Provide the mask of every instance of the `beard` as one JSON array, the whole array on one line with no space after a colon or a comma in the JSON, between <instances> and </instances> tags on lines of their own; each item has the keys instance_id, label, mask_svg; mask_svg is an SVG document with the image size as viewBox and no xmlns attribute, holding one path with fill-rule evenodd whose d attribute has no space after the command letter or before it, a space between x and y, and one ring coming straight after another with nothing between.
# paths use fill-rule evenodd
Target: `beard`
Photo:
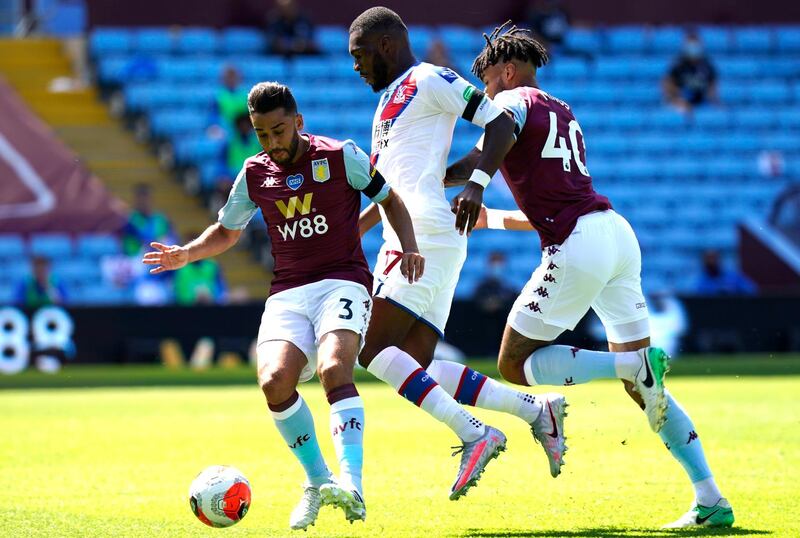
<instances>
[{"instance_id":1,"label":"beard","mask_svg":"<svg viewBox=\"0 0 800 538\"><path fill-rule=\"evenodd\" d=\"M388 78L388 65L380 56L376 55L372 67L372 74L374 82L370 85L374 92L378 93L384 90L391 82Z\"/></svg>"},{"instance_id":2,"label":"beard","mask_svg":"<svg viewBox=\"0 0 800 538\"><path fill-rule=\"evenodd\" d=\"M295 158L299 145L300 137L299 132L296 131L288 149L284 148L277 148L268 153L271 160L277 164L283 166L291 163ZM274 154L285 152L289 155L284 159L277 158Z\"/></svg>"}]
</instances>

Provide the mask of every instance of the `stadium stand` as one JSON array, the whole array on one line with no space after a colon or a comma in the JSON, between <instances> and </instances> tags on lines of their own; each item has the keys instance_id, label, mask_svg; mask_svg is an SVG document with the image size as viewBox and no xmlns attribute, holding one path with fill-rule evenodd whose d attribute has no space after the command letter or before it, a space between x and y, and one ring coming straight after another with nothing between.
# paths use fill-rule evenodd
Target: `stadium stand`
<instances>
[{"instance_id":1,"label":"stadium stand","mask_svg":"<svg viewBox=\"0 0 800 538\"><path fill-rule=\"evenodd\" d=\"M700 27L700 36L719 71L722 106L701 108L685 117L663 104L659 83L678 51L685 35L682 27L625 27L571 30L562 51L556 51L552 63L540 71L541 87L571 104L587 138L588 162L597 190L609 196L617 209L631 221L639 236L644 256L643 279L646 290L690 290L701 251L710 248L719 249L726 263L735 262L736 222L751 216L766 217L771 202L787 183L785 178L799 175L800 151L796 141L800 125L800 27ZM222 30L149 28L145 29L97 28L90 35L90 49L101 87L122 92L129 116L146 119L152 141L172 147L176 168L197 170L202 188L210 189L215 178L211 162L221 157L225 142L205 135L208 120L196 111L210 109L221 68L230 62L242 72L245 86L266 79L280 79L293 88L309 131L353 140L369 149L371 120L377 98L356 77L346 50L347 34L343 27L322 27L318 31L318 42L326 56L291 60L263 55L263 36L257 29L233 28ZM489 250L500 249L509 253L510 281L521 287L535 265L536 237L525 238L521 251L519 235L483 231L472 236L469 258L456 295L470 296ZM477 30L455 26L410 28L410 36L420 58L434 37L444 40L462 75L468 76L471 60L484 42ZM781 151L786 159L784 177L761 177L757 162L760 151ZM480 132L459 121L450 156L456 158L469 150ZM513 207L513 201L501 185L487 190L486 205L503 208ZM365 251L372 262L381 242L376 230L364 237ZM143 61L152 68L141 70Z\"/></svg>"}]
</instances>

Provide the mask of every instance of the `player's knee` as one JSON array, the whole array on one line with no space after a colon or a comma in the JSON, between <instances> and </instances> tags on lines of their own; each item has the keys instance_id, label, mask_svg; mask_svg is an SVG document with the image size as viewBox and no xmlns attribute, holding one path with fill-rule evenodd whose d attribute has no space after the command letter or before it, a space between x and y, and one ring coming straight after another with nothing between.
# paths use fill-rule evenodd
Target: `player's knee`
<instances>
[{"instance_id":1,"label":"player's knee","mask_svg":"<svg viewBox=\"0 0 800 538\"><path fill-rule=\"evenodd\" d=\"M317 371L318 375L324 387L334 386L338 386L343 384L352 383L353 377L353 367L352 363L345 360L333 358L320 362Z\"/></svg>"},{"instance_id":2,"label":"player's knee","mask_svg":"<svg viewBox=\"0 0 800 538\"><path fill-rule=\"evenodd\" d=\"M288 373L283 370L277 369L259 371L259 384L268 402L273 404L283 402L291 396L296 387Z\"/></svg>"},{"instance_id":3,"label":"player's knee","mask_svg":"<svg viewBox=\"0 0 800 538\"><path fill-rule=\"evenodd\" d=\"M357 359L360 366L366 369L370 364L380 350L377 349L367 344L362 350Z\"/></svg>"}]
</instances>

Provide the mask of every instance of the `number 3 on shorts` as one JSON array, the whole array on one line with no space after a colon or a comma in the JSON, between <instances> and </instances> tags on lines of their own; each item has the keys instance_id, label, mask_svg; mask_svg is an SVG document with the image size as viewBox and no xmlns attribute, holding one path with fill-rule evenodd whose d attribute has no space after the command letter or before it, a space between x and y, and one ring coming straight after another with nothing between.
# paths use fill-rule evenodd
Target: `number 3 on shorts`
<instances>
[{"instance_id":1,"label":"number 3 on shorts","mask_svg":"<svg viewBox=\"0 0 800 538\"><path fill-rule=\"evenodd\" d=\"M340 302L344 303L342 308L343 312L339 315L339 318L342 319L348 320L353 318L353 313L350 307L351 307L353 301L349 299L344 298L340 298Z\"/></svg>"}]
</instances>

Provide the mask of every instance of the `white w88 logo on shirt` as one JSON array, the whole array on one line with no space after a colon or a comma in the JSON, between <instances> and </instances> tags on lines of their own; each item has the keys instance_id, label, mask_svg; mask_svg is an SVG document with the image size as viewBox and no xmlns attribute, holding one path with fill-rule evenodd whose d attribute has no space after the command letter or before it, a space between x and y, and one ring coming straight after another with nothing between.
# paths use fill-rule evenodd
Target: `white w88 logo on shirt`
<instances>
[{"instance_id":1,"label":"white w88 logo on shirt","mask_svg":"<svg viewBox=\"0 0 800 538\"><path fill-rule=\"evenodd\" d=\"M277 228L281 235L284 241L293 240L298 236L305 239L310 237L315 234L320 235L325 234L329 228L325 215L317 215L312 218L306 217L291 222L287 222L282 225L277 225Z\"/></svg>"}]
</instances>

